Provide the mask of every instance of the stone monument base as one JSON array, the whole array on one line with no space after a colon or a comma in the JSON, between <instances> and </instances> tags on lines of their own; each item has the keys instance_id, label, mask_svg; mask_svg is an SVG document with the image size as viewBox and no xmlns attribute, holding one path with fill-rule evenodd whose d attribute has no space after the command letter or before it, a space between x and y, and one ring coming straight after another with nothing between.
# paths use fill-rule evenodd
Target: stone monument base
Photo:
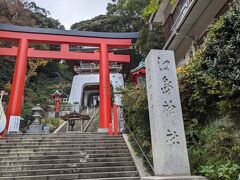
<instances>
[{"instance_id":1,"label":"stone monument base","mask_svg":"<svg viewBox=\"0 0 240 180\"><path fill-rule=\"evenodd\" d=\"M202 176L164 176L166 177L160 176L162 177L156 176L150 176L148 177L142 177L141 180L207 180L207 178Z\"/></svg>"},{"instance_id":2,"label":"stone monument base","mask_svg":"<svg viewBox=\"0 0 240 180\"><path fill-rule=\"evenodd\" d=\"M27 129L27 133L34 134L41 134L42 132L42 125L38 124L32 124L31 126L30 124L28 131Z\"/></svg>"},{"instance_id":3,"label":"stone monument base","mask_svg":"<svg viewBox=\"0 0 240 180\"><path fill-rule=\"evenodd\" d=\"M97 132L102 133L108 133L108 128L98 128Z\"/></svg>"}]
</instances>

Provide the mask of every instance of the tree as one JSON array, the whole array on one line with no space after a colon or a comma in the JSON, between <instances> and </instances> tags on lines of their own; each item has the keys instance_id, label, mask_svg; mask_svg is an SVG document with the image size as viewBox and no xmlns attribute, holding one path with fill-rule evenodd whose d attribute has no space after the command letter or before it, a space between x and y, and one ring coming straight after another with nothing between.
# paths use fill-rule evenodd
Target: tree
<instances>
[{"instance_id":1,"label":"tree","mask_svg":"<svg viewBox=\"0 0 240 180\"><path fill-rule=\"evenodd\" d=\"M55 89L50 87L57 87L60 81L63 84L68 84L64 88L65 91L69 91L69 86L67 86L71 80L72 76L72 72L68 68L66 65L64 68L56 61L47 60L41 59L29 59L25 89L24 98L24 106L22 116L25 120L21 127L24 127L28 125L31 118L31 113L30 109L37 103L41 103L43 107L47 108L51 95ZM64 29L64 27L59 21L49 17L49 12L43 8L37 6L35 3L27 1L23 3L19 0L0 0L0 23L4 23L27 26L35 27L39 27L59 29ZM11 87L11 82L15 64L15 59L7 57L0 57L0 89L5 89L10 91ZM56 49L55 46L44 45L30 45L36 49ZM9 47L16 44L10 44L3 41L0 45L4 47Z\"/></svg>"},{"instance_id":2,"label":"tree","mask_svg":"<svg viewBox=\"0 0 240 180\"><path fill-rule=\"evenodd\" d=\"M84 31L93 31L114 32L136 32L140 31L144 23L144 22L141 17L141 13L147 4L149 2L146 0L119 0L113 3L109 3L107 7L107 14L98 16L90 20L80 22L76 23L71 26L71 29L75 30Z\"/></svg>"}]
</instances>

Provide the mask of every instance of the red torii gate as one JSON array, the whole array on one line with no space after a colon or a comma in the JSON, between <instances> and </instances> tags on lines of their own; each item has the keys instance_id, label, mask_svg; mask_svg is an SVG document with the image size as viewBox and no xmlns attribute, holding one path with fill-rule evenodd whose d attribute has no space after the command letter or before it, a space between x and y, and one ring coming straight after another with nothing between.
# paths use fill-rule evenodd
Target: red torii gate
<instances>
[{"instance_id":1,"label":"red torii gate","mask_svg":"<svg viewBox=\"0 0 240 180\"><path fill-rule=\"evenodd\" d=\"M0 24L0 40L18 42L18 47L4 48L0 48L0 56L16 56L16 62L15 66L7 112L7 123L5 131L8 129L10 116L18 116L21 114L22 104L22 100L24 93L27 65L27 58L63 59L68 60L82 60L99 61L100 67L100 128L108 129L111 119L111 103L110 90L109 67L109 61L112 62L130 63L130 56L126 55L116 54L108 52L108 48L129 48L132 44L132 39L137 39L137 33L114 33L92 32L71 31L39 28L34 28L19 26ZM68 49L70 45L99 47L99 52L89 53L72 52ZM47 44L60 45L60 51L37 50L28 47L30 43L35 44Z\"/></svg>"}]
</instances>

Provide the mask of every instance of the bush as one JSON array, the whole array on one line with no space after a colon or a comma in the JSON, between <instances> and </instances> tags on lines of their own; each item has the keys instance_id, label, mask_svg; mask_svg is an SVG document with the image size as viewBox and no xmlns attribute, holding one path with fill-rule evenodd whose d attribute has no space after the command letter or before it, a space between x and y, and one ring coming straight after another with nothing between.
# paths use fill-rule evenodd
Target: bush
<instances>
[{"instance_id":1,"label":"bush","mask_svg":"<svg viewBox=\"0 0 240 180\"><path fill-rule=\"evenodd\" d=\"M124 109L124 114L126 122L136 138L141 145L141 147L146 154L148 159L152 162L151 143L150 128L148 112L147 96L146 91L146 86L144 85L136 87L137 86L131 85L127 85L123 90L123 97L122 101ZM129 139L138 155L142 157L142 154L130 133L129 135ZM146 161L145 162L145 163L149 170L151 170L150 167Z\"/></svg>"},{"instance_id":2,"label":"bush","mask_svg":"<svg viewBox=\"0 0 240 180\"><path fill-rule=\"evenodd\" d=\"M58 118L54 118L50 119L42 119L41 122L42 125L48 125L50 127L50 131L51 133L55 131L53 130L56 130L64 121L62 119Z\"/></svg>"}]
</instances>

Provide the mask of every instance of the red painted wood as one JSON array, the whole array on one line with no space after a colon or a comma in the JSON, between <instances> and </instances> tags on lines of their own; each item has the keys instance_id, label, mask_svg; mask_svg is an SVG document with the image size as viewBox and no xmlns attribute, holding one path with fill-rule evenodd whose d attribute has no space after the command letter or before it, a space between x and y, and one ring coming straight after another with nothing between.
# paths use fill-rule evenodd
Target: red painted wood
<instances>
[{"instance_id":1,"label":"red painted wood","mask_svg":"<svg viewBox=\"0 0 240 180\"><path fill-rule=\"evenodd\" d=\"M60 51L56 51L38 50L34 50L33 48L29 48L28 53L28 57L31 58L35 58L54 59L75 60L79 61L80 60L99 61L100 53L98 52L90 53L70 52L68 51L67 53L66 49L64 49ZM109 59L110 62L114 62L129 63L130 61L130 55L126 55L118 54L108 53ZM14 47L10 48L0 48L0 56L16 56L17 54L17 47Z\"/></svg>"},{"instance_id":2,"label":"red painted wood","mask_svg":"<svg viewBox=\"0 0 240 180\"><path fill-rule=\"evenodd\" d=\"M30 43L34 43L38 44L42 43L43 44L58 44L67 43L71 45L94 46L97 47L102 43L107 44L109 48L129 48L131 45L131 39L119 39L103 38L83 37L70 36L58 35L37 34L33 33L24 33L16 32L4 31L0 31L0 39L7 40L14 40L16 41L22 39L28 39Z\"/></svg>"},{"instance_id":3,"label":"red painted wood","mask_svg":"<svg viewBox=\"0 0 240 180\"><path fill-rule=\"evenodd\" d=\"M108 48L107 44L101 44L100 49L100 66L99 70L100 76L100 128L108 128L111 118L111 104L110 85L109 69L108 52Z\"/></svg>"},{"instance_id":4,"label":"red painted wood","mask_svg":"<svg viewBox=\"0 0 240 180\"><path fill-rule=\"evenodd\" d=\"M60 102L60 100L57 100L56 103L56 107L55 112L59 112Z\"/></svg>"},{"instance_id":5,"label":"red painted wood","mask_svg":"<svg viewBox=\"0 0 240 180\"><path fill-rule=\"evenodd\" d=\"M108 135L111 136L113 135L112 128L112 123L109 123L108 130L109 128Z\"/></svg>"},{"instance_id":6,"label":"red painted wood","mask_svg":"<svg viewBox=\"0 0 240 180\"><path fill-rule=\"evenodd\" d=\"M7 120L5 132L6 130L7 132L9 124L10 116L20 116L22 107L23 98L24 94L24 90L26 75L27 65L27 61L28 45L29 43L27 39L20 39L19 42L18 54L16 60L16 61L13 78L8 107L7 114Z\"/></svg>"}]
</instances>

